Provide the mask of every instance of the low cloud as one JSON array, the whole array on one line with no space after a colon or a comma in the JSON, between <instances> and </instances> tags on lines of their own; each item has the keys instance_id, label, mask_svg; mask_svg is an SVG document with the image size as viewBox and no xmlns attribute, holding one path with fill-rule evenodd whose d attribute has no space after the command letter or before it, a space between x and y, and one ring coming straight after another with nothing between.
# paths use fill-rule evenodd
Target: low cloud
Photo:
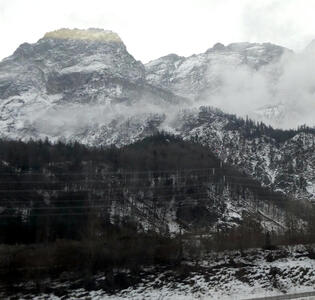
<instances>
[{"instance_id":1,"label":"low cloud","mask_svg":"<svg viewBox=\"0 0 315 300\"><path fill-rule=\"evenodd\" d=\"M298 54L288 53L284 54L280 61L254 70L245 65L232 66L224 65L219 65L210 71L216 75L216 80L218 83L218 88L214 90L210 89L199 105L209 105L217 107L224 111L242 116L248 116L257 120L262 120L276 127L289 128L294 128L300 125L306 124L310 126L315 126L315 53L314 49L309 49ZM272 115L270 115L272 106Z\"/></svg>"},{"instance_id":2,"label":"low cloud","mask_svg":"<svg viewBox=\"0 0 315 300\"><path fill-rule=\"evenodd\" d=\"M288 53L283 56L280 61L256 70L244 65L233 66L223 65L212 66L211 72L216 76L217 88L209 90L205 97L200 102L177 104L175 105L155 102L148 99L141 99L133 103L107 104L70 104L59 109L58 106L46 111L33 122L33 126L40 129L42 133L52 136L64 135L78 133L94 126L105 126L114 121L121 124L132 118L136 120L143 120L151 114L163 115L165 120L161 128L171 130L179 112L183 110L205 106L215 106L226 112L236 114L243 117L248 116L256 120L262 120L275 127L288 128L295 128L300 125L306 124L314 127L315 113L315 51L309 50L298 54Z\"/></svg>"}]
</instances>

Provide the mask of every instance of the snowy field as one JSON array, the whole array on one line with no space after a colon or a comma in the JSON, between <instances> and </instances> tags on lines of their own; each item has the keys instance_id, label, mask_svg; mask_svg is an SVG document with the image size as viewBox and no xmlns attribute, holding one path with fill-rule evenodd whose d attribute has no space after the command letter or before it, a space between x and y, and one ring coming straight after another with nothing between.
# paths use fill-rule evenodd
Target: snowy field
<instances>
[{"instance_id":1,"label":"snowy field","mask_svg":"<svg viewBox=\"0 0 315 300\"><path fill-rule=\"evenodd\" d=\"M145 269L138 274L138 281L126 288L109 292L105 287L108 279L105 274L99 274L93 277L94 287L85 288L79 287L74 280L48 280L44 284L50 287L51 291L40 294L31 289L34 283L30 282L21 284L16 287L15 299L89 299L94 300L106 299L111 300L134 299L170 300L189 299L220 299L224 300L237 299L247 299L308 292L313 292L315 288L315 258L310 248L302 246L286 247L273 251L264 251L256 249L249 250L242 253L238 251L228 251L220 253L210 253L204 260L197 262L193 261L185 262L180 266L175 268L165 267L154 267ZM128 270L116 270L115 276L119 276L125 280L131 276ZM2 299L11 295L3 293L0 297ZM306 297L298 299L315 299L315 297Z\"/></svg>"}]
</instances>

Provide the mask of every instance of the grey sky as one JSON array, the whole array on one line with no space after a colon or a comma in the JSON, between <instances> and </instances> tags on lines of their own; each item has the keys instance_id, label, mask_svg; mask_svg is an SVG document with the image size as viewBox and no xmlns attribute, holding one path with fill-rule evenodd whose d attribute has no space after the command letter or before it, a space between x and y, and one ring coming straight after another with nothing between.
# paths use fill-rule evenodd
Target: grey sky
<instances>
[{"instance_id":1,"label":"grey sky","mask_svg":"<svg viewBox=\"0 0 315 300\"><path fill-rule=\"evenodd\" d=\"M175 53L186 56L195 53L203 52L217 42L228 43L241 41L262 42L271 42L285 46L298 51L306 46L315 36L315 19L313 15L315 10L315 0L158 0L90 0L86 1L76 0L0 0L0 32L2 40L0 51L0 59L10 55L22 42L35 42L43 36L45 32L65 27L74 28L83 28L96 27L116 31L122 38L131 54L136 58L145 62L170 53Z\"/></svg>"}]
</instances>

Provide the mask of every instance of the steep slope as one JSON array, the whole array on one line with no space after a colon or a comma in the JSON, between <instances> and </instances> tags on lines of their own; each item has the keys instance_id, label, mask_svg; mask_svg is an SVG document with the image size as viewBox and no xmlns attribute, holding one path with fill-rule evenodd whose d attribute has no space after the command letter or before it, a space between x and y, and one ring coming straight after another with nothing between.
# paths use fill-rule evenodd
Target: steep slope
<instances>
[{"instance_id":1,"label":"steep slope","mask_svg":"<svg viewBox=\"0 0 315 300\"><path fill-rule=\"evenodd\" d=\"M151 83L168 89L176 94L189 96L194 102L195 108L201 105L217 107L229 113L235 113L244 117L247 116L279 128L293 128L305 124L314 126L314 116L315 104L313 100L315 88L314 75L314 54L312 44L299 54L282 47L267 43L262 44L250 43L235 43L227 46L217 44L204 53L187 57L182 57L172 54L152 61L146 64L146 78Z\"/></svg>"},{"instance_id":2,"label":"steep slope","mask_svg":"<svg viewBox=\"0 0 315 300\"><path fill-rule=\"evenodd\" d=\"M192 139L206 145L224 161L242 169L248 174L259 180L263 185L268 186L276 190L290 195L295 198L315 200L314 196L315 174L315 158L314 154L315 146L315 130L305 127L303 127L298 130L276 130L261 123L256 123L250 120L246 120L240 119L232 115L225 114L218 110L210 108L203 107L195 111L184 111L177 121L178 132L186 139ZM180 118L183 122L179 122Z\"/></svg>"},{"instance_id":3,"label":"steep slope","mask_svg":"<svg viewBox=\"0 0 315 300\"><path fill-rule=\"evenodd\" d=\"M60 238L76 238L94 215L101 217L103 223L114 225L129 224L143 232L151 231L166 234L177 234L181 231L194 234L198 233L211 234L219 229L227 230L248 220L257 225L257 234L262 234L262 229L280 231L285 228L285 215L292 214L302 218L290 209L287 198L264 187L250 177L216 158L207 147L172 136L160 134L148 138L120 149L115 148L103 149L85 147L79 144L66 145L61 143L54 145L44 142L34 142L0 141L0 169L1 173L0 196L0 221L1 225L0 236L3 242L35 242L38 237L49 240Z\"/></svg>"},{"instance_id":4,"label":"steep slope","mask_svg":"<svg viewBox=\"0 0 315 300\"><path fill-rule=\"evenodd\" d=\"M278 61L284 53L290 51L282 47L271 44L234 43L227 46L218 43L204 53L187 57L182 57L172 54L152 61L146 64L146 79L153 84L169 89L177 94L189 96L195 100L203 100L216 92L225 85L227 72L237 71L238 68L244 68L244 70L255 71Z\"/></svg>"},{"instance_id":5,"label":"steep slope","mask_svg":"<svg viewBox=\"0 0 315 300\"><path fill-rule=\"evenodd\" d=\"M1 135L13 138L42 138L46 136L52 139L67 138L65 139L83 138L91 142L102 137L103 127L117 117L121 123L129 118L125 113L133 105L135 111L142 110L138 107L157 105L161 106L174 104L185 100L163 89L155 87L146 83L144 67L141 62L135 60L127 51L125 46L117 34L99 29L77 30L62 29L47 34L35 44L22 44L13 55L0 63L0 102L1 119L0 123ZM115 108L115 104L123 104L124 110Z\"/></svg>"}]
</instances>

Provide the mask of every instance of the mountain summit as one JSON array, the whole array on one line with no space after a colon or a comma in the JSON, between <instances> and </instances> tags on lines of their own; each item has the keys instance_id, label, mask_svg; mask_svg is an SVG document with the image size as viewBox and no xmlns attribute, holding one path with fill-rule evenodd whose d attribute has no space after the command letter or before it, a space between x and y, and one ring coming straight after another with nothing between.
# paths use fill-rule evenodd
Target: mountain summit
<instances>
[{"instance_id":1,"label":"mountain summit","mask_svg":"<svg viewBox=\"0 0 315 300\"><path fill-rule=\"evenodd\" d=\"M82 29L70 29L64 28L58 30L52 31L45 34L44 38L48 39L50 38L57 39L80 40L98 41L107 42L115 42L122 43L122 41L117 33L107 30L100 29L94 28L90 28L86 30Z\"/></svg>"},{"instance_id":2,"label":"mountain summit","mask_svg":"<svg viewBox=\"0 0 315 300\"><path fill-rule=\"evenodd\" d=\"M104 142L103 130L108 131L108 123L117 118L122 122L130 117L130 109L125 110L129 112L118 118L118 113L124 113L121 109L116 110L115 105L119 104L127 106L143 101L147 106L151 103L177 103L183 99L174 95L170 92L153 86L146 82L144 65L129 54L124 44L117 34L110 31L95 29L82 30L78 29L60 29L47 34L35 44L24 43L15 51L13 55L3 60L0 64L0 103L1 116L0 123L1 136L26 140L30 138L38 139L47 137L53 141L62 138L96 144ZM144 119L137 118L141 123Z\"/></svg>"},{"instance_id":3,"label":"mountain summit","mask_svg":"<svg viewBox=\"0 0 315 300\"><path fill-rule=\"evenodd\" d=\"M165 56L152 61L146 64L146 71L147 80L151 83L169 89L175 93L184 96L189 97L197 101L208 99L213 93L225 85L230 76L230 73L236 74L238 70L242 70L241 75L244 75L243 70L249 70L250 74L254 71L259 70L280 60L281 56L289 50L280 46L267 43L260 44L254 43L243 43L233 43L226 46L220 43L218 43L204 53L187 57L171 56ZM244 77L244 82L248 79ZM253 75L249 74L249 78Z\"/></svg>"}]
</instances>

